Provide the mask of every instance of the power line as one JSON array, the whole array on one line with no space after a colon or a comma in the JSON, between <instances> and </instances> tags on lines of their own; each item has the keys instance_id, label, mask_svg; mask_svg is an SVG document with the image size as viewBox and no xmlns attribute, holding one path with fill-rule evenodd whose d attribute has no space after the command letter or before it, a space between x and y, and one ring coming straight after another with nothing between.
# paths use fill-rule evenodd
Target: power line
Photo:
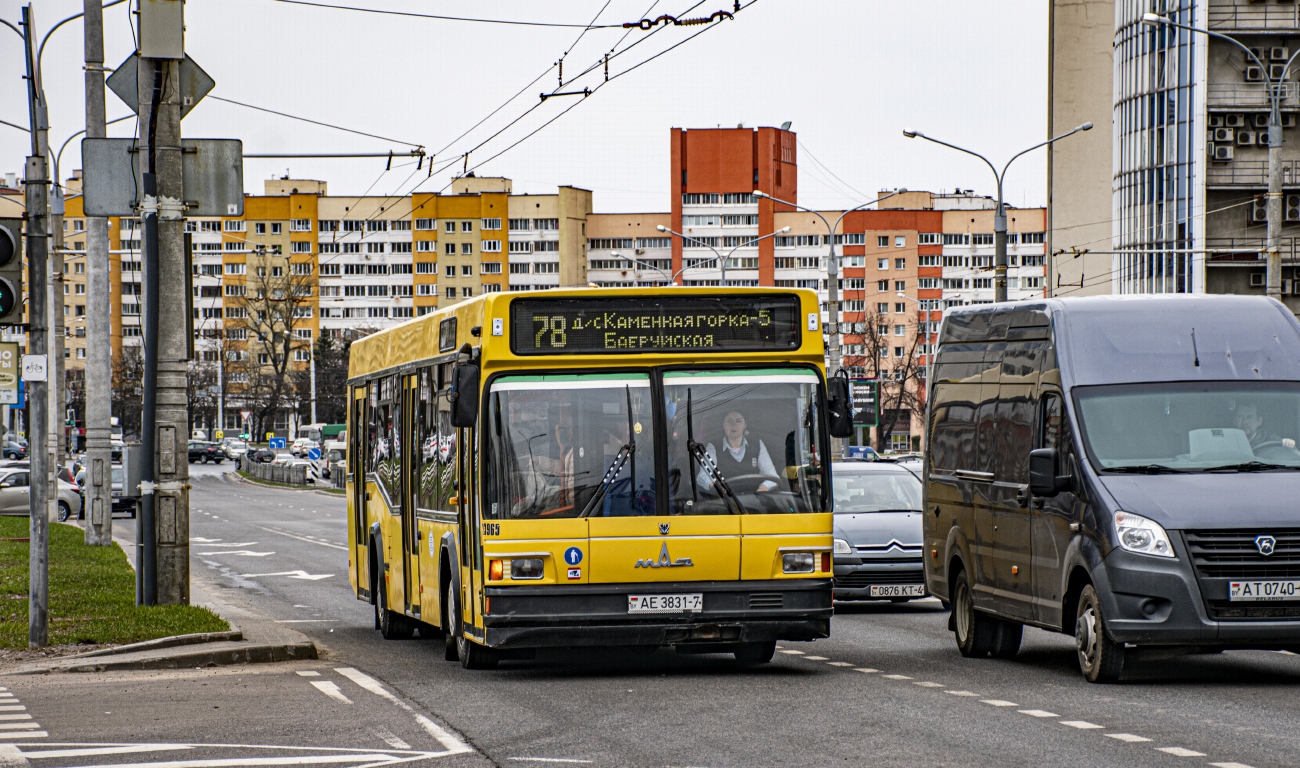
<instances>
[{"instance_id":1,"label":"power line","mask_svg":"<svg viewBox=\"0 0 1300 768\"><path fill-rule=\"evenodd\" d=\"M828 166L820 161L808 148L802 140L796 139L797 143L815 164L827 173L846 188L853 192L861 199L868 197L850 185L833 172Z\"/></svg>"},{"instance_id":2,"label":"power line","mask_svg":"<svg viewBox=\"0 0 1300 768\"><path fill-rule=\"evenodd\" d=\"M419 143L405 141L379 135L364 132L270 109L209 94L207 98L248 108L320 126L354 134L418 148L424 146ZM291 0L277 0L281 2L288 2Z\"/></svg>"},{"instance_id":3,"label":"power line","mask_svg":"<svg viewBox=\"0 0 1300 768\"><path fill-rule=\"evenodd\" d=\"M306 0L276 0L283 3L339 10L345 10L369 13L439 20L537 27L591 29L623 29L623 24L599 25L572 23L528 21L452 16L338 5L313 2Z\"/></svg>"}]
</instances>

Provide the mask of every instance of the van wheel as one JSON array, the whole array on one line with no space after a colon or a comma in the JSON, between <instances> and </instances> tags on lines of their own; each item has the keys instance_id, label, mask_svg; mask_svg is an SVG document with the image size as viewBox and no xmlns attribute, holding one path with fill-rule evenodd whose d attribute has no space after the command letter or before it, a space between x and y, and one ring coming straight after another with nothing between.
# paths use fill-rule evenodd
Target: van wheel
<instances>
[{"instance_id":1,"label":"van wheel","mask_svg":"<svg viewBox=\"0 0 1300 768\"><path fill-rule=\"evenodd\" d=\"M997 629L995 642L991 652L995 658L1011 660L1016 656L1021 645L1023 633L1023 624L1012 621L999 620Z\"/></svg>"},{"instance_id":2,"label":"van wheel","mask_svg":"<svg viewBox=\"0 0 1300 768\"><path fill-rule=\"evenodd\" d=\"M998 621L974 608L973 597L970 587L967 572L963 570L957 574L954 591L954 601L953 622L955 637L960 653L966 657L982 658L988 655L995 647Z\"/></svg>"},{"instance_id":3,"label":"van wheel","mask_svg":"<svg viewBox=\"0 0 1300 768\"><path fill-rule=\"evenodd\" d=\"M409 639L413 633L413 628L405 616L387 608L387 590L385 581L381 577L379 581L379 587L377 608L379 616L380 632L382 637L387 640L398 640Z\"/></svg>"},{"instance_id":4,"label":"van wheel","mask_svg":"<svg viewBox=\"0 0 1300 768\"><path fill-rule=\"evenodd\" d=\"M764 642L750 642L738 644L733 652L736 661L742 666L755 666L769 663L775 654L776 641L766 641Z\"/></svg>"},{"instance_id":5,"label":"van wheel","mask_svg":"<svg viewBox=\"0 0 1300 768\"><path fill-rule=\"evenodd\" d=\"M1123 668L1124 660L1124 647L1107 636L1105 629L1105 622L1098 596L1093 586L1088 584L1080 594L1075 629L1076 647L1081 671L1087 681L1095 683L1107 683L1117 681Z\"/></svg>"}]
</instances>

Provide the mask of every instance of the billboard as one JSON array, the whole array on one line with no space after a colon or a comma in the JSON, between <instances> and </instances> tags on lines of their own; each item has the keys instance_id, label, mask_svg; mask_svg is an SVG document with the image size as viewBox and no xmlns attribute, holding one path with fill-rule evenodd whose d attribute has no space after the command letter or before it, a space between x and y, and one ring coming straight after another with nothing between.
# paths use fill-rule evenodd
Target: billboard
<instances>
[{"instance_id":1,"label":"billboard","mask_svg":"<svg viewBox=\"0 0 1300 768\"><path fill-rule=\"evenodd\" d=\"M878 395L879 391L879 382L875 380L853 380L850 384L850 389L853 414L853 425L861 427L874 427L878 425L879 417Z\"/></svg>"},{"instance_id":2,"label":"billboard","mask_svg":"<svg viewBox=\"0 0 1300 768\"><path fill-rule=\"evenodd\" d=\"M19 405L19 376L20 348L18 343L12 342L0 342L0 404Z\"/></svg>"}]
</instances>

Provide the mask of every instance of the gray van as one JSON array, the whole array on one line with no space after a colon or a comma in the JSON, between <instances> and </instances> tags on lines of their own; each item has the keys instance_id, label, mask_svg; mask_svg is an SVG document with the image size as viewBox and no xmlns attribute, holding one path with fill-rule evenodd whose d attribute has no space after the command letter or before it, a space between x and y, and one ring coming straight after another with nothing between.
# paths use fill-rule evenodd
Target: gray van
<instances>
[{"instance_id":1,"label":"gray van","mask_svg":"<svg viewBox=\"0 0 1300 768\"><path fill-rule=\"evenodd\" d=\"M928 397L928 455L924 475L925 576L930 592L953 605L950 626L963 656L1014 657L1025 624L1075 635L1080 669L1090 682L1114 681L1140 649L1214 651L1229 648L1300 650L1300 450L1300 323L1282 304L1262 297L1182 296L1058 299L949 309L945 314Z\"/></svg>"}]
</instances>

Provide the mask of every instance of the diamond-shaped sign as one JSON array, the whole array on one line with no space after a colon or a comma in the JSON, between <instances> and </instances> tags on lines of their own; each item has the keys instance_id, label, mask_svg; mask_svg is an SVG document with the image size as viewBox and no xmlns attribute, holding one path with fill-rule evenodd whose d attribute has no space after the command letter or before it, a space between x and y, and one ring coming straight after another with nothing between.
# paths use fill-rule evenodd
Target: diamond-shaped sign
<instances>
[{"instance_id":1,"label":"diamond-shaped sign","mask_svg":"<svg viewBox=\"0 0 1300 768\"><path fill-rule=\"evenodd\" d=\"M213 88L216 82L187 54L181 62L179 74L182 98L181 111L182 120ZM106 85L131 109L138 114L138 56L132 55L118 67L106 81Z\"/></svg>"}]
</instances>

